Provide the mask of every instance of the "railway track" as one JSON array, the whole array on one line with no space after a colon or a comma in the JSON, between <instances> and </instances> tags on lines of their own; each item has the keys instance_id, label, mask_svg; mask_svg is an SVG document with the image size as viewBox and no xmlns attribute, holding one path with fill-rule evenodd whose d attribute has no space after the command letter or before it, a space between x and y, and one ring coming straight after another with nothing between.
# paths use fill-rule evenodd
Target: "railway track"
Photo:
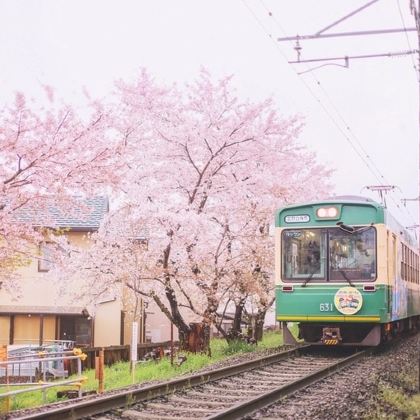
<instances>
[{"instance_id":1,"label":"railway track","mask_svg":"<svg viewBox=\"0 0 420 420\"><path fill-rule=\"evenodd\" d=\"M101 419L129 418L134 419L195 419L199 418L212 419L235 419L248 415L254 411L271 404L281 398L331 374L366 355L367 350L351 354L339 355L314 349L309 345L258 359L200 374L192 375L153 386L116 392L112 394L66 404L52 409L29 413L12 418L27 419L68 419L85 418L100 414Z\"/></svg>"}]
</instances>

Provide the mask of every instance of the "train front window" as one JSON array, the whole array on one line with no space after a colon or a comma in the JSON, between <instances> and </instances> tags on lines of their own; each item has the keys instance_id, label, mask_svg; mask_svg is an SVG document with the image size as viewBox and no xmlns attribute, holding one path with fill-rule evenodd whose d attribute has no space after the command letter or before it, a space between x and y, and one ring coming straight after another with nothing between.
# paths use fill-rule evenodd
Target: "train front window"
<instances>
[{"instance_id":1,"label":"train front window","mask_svg":"<svg viewBox=\"0 0 420 420\"><path fill-rule=\"evenodd\" d=\"M306 280L308 277L319 280L326 280L326 231L318 229L298 229L296 230L287 230L283 232L283 245L282 266L283 278L294 280Z\"/></svg>"},{"instance_id":2,"label":"train front window","mask_svg":"<svg viewBox=\"0 0 420 420\"><path fill-rule=\"evenodd\" d=\"M377 276L376 243L376 230L372 227L354 227L354 231L347 231L335 228L309 229L287 229L282 232L282 248L281 263L282 279L291 281L316 282L332 281L350 283L354 281L375 281Z\"/></svg>"},{"instance_id":3,"label":"train front window","mask_svg":"<svg viewBox=\"0 0 420 420\"><path fill-rule=\"evenodd\" d=\"M329 230L329 259L330 263L329 278L332 281L365 280L376 280L376 232L374 228L362 229L358 232L357 228L352 234L339 229L333 229Z\"/></svg>"}]
</instances>

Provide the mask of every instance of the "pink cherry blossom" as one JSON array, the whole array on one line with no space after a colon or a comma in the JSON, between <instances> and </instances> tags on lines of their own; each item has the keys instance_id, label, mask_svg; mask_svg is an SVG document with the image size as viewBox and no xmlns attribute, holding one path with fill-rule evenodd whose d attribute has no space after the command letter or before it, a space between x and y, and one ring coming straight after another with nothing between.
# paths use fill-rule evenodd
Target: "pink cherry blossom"
<instances>
[{"instance_id":1,"label":"pink cherry blossom","mask_svg":"<svg viewBox=\"0 0 420 420\"><path fill-rule=\"evenodd\" d=\"M189 331L188 320L195 317L206 324L218 325L227 302L244 302L265 312L272 302L274 250L273 239L267 227L273 223L274 210L283 204L323 196L329 189L329 171L316 161L316 156L299 144L298 137L303 125L299 117L280 117L271 100L254 103L242 100L235 93L231 76L216 81L203 69L197 79L183 88L160 86L143 70L135 82L117 82L115 95L110 103L113 128L124 141L118 156L126 165L119 187L118 204L99 232L91 236L92 248L82 251L72 250L73 274L77 269L89 278L89 289L95 296L112 288L116 291L128 289L144 299L154 301L178 328L181 340L185 340Z\"/></svg>"}]
</instances>

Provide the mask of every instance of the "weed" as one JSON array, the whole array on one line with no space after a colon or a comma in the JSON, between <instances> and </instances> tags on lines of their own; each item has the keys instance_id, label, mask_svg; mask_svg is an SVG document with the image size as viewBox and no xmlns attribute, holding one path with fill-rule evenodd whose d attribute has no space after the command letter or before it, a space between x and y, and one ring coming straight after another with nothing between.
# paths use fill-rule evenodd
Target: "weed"
<instances>
[{"instance_id":1,"label":"weed","mask_svg":"<svg viewBox=\"0 0 420 420\"><path fill-rule=\"evenodd\" d=\"M389 386L380 386L380 399L393 411L401 418L414 418L420 415L420 394L410 396L397 389L393 388Z\"/></svg>"},{"instance_id":2,"label":"weed","mask_svg":"<svg viewBox=\"0 0 420 420\"><path fill-rule=\"evenodd\" d=\"M230 355L238 353L243 353L255 351L256 345L254 344L249 344L241 340L232 340L234 341L230 341L228 345L223 351L225 355Z\"/></svg>"},{"instance_id":3,"label":"weed","mask_svg":"<svg viewBox=\"0 0 420 420\"><path fill-rule=\"evenodd\" d=\"M387 419L416 419L420 418L420 393L417 392L417 378L418 376L417 371L413 370L409 372L400 372L393 374L387 378L386 382L379 382L378 387L378 393L376 406L367 418L371 420Z\"/></svg>"}]
</instances>

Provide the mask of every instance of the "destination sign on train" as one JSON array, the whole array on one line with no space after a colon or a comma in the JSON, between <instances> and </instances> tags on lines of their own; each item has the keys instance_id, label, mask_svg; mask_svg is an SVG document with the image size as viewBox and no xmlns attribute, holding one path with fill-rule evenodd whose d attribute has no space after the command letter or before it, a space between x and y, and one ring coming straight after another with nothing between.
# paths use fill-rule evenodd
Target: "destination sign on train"
<instances>
[{"instance_id":1,"label":"destination sign on train","mask_svg":"<svg viewBox=\"0 0 420 420\"><path fill-rule=\"evenodd\" d=\"M310 221L310 219L309 215L288 215L290 216L285 216L284 221L287 223L305 223Z\"/></svg>"}]
</instances>

